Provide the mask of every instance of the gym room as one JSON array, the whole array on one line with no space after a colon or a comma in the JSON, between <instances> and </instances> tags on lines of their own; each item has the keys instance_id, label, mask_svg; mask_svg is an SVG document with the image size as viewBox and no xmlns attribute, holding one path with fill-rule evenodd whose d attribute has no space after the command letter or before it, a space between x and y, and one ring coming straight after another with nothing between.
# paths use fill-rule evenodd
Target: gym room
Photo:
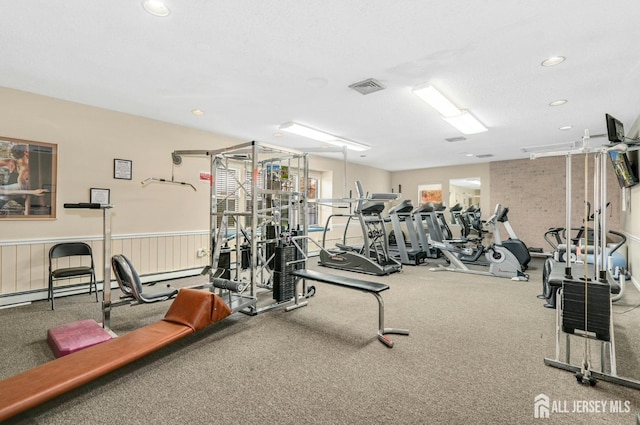
<instances>
[{"instance_id":1,"label":"gym room","mask_svg":"<svg viewBox=\"0 0 640 425\"><path fill-rule=\"evenodd\" d=\"M640 424L640 58L638 52L640 6L636 1L486 2L363 1L135 0L108 3L30 0L0 6L0 363L0 422L11 424L583 424Z\"/></svg>"}]
</instances>

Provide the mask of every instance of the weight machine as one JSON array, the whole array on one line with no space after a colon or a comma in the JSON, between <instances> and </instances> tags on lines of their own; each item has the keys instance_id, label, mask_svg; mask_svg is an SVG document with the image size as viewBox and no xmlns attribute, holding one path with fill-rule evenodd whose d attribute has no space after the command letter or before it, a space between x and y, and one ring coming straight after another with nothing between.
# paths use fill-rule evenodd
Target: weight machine
<instances>
[{"instance_id":1,"label":"weight machine","mask_svg":"<svg viewBox=\"0 0 640 425\"><path fill-rule=\"evenodd\" d=\"M307 246L304 236L308 234L308 154L253 141L247 143L216 150L177 150L171 153L174 165L180 165L185 157L194 157L208 160L210 168L210 263L201 273L209 277L209 287L225 298L232 310L254 315L293 302L294 280L287 272L303 265L306 260ZM258 295L271 291L274 299L265 303L262 296L258 306ZM310 291L303 287L304 296L311 296Z\"/></svg>"},{"instance_id":2,"label":"weight machine","mask_svg":"<svg viewBox=\"0 0 640 425\"><path fill-rule=\"evenodd\" d=\"M593 237L594 251L593 272L588 271L588 262L584 261L582 277L578 267L572 267L570 255L565 255L566 261L562 286L558 293L560 302L556 310L555 345L555 357L543 359L546 365L573 372L578 382L595 386L598 380L602 380L640 390L640 381L618 376L617 372L611 290L608 278L605 258L606 252L606 214L602 214L607 199L606 172L606 157L611 150L627 149L627 145L606 146L592 149L588 147L589 133L586 129L583 139L583 147L577 150L531 154L531 159L553 156L566 156L566 229L571 229L571 214L572 198L571 194L572 156L578 154L585 154L585 198L588 198L588 158L593 153L594 163L594 185L593 190L595 215ZM571 364L571 336L580 336L584 343L584 351L580 366ZM590 342L593 340L600 342L600 371L592 370ZM565 359L561 361L561 333L565 333ZM590 216L586 211L585 224ZM557 262L556 267L560 267L562 263ZM609 365L605 364L608 357Z\"/></svg>"}]
</instances>

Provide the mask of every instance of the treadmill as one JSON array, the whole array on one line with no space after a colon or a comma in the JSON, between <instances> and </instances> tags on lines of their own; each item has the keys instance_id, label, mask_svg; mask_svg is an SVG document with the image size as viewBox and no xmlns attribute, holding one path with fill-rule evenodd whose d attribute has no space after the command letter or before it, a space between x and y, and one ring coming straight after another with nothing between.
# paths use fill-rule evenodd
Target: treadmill
<instances>
[{"instance_id":1,"label":"treadmill","mask_svg":"<svg viewBox=\"0 0 640 425\"><path fill-rule=\"evenodd\" d=\"M320 260L319 264L326 267L376 275L387 275L401 270L402 264L389 255L388 239L381 214L385 207L386 202L397 199L399 195L391 193L374 193L369 197L365 197L360 181L356 181L358 197L357 205L353 214L348 217L343 239L343 244L338 244L332 249L321 249L319 256ZM346 244L346 236L349 224L353 220L357 219L360 223L363 236L363 246L350 246ZM329 228L330 220L336 216L345 216L337 214L329 216L325 228Z\"/></svg>"}]
</instances>

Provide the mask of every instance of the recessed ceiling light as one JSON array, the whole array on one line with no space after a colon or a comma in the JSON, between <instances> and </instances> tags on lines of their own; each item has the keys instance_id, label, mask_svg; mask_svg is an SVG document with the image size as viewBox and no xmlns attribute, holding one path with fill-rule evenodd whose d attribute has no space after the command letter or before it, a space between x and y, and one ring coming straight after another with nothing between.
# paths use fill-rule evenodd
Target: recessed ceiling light
<instances>
[{"instance_id":1,"label":"recessed ceiling light","mask_svg":"<svg viewBox=\"0 0 640 425\"><path fill-rule=\"evenodd\" d=\"M193 115L199 116L204 115L204 111L203 111L199 109L194 109L191 111Z\"/></svg>"},{"instance_id":2,"label":"recessed ceiling light","mask_svg":"<svg viewBox=\"0 0 640 425\"><path fill-rule=\"evenodd\" d=\"M466 153L465 156L470 157L476 156L472 153Z\"/></svg>"},{"instance_id":3,"label":"recessed ceiling light","mask_svg":"<svg viewBox=\"0 0 640 425\"><path fill-rule=\"evenodd\" d=\"M276 132L272 134L274 135L272 136L277 137L282 137L283 135L283 134L279 132Z\"/></svg>"},{"instance_id":4,"label":"recessed ceiling light","mask_svg":"<svg viewBox=\"0 0 640 425\"><path fill-rule=\"evenodd\" d=\"M566 59L565 57L561 56L554 56L549 58L548 58L541 63L541 65L545 67L549 67L557 65L565 61Z\"/></svg>"},{"instance_id":5,"label":"recessed ceiling light","mask_svg":"<svg viewBox=\"0 0 640 425\"><path fill-rule=\"evenodd\" d=\"M557 99L559 100L555 100L549 103L549 106L558 106L566 104L568 101L565 99Z\"/></svg>"},{"instance_id":6,"label":"recessed ceiling light","mask_svg":"<svg viewBox=\"0 0 640 425\"><path fill-rule=\"evenodd\" d=\"M567 125L565 126L559 127L559 130L563 130L563 131L572 129L574 127L571 125Z\"/></svg>"},{"instance_id":7,"label":"recessed ceiling light","mask_svg":"<svg viewBox=\"0 0 640 425\"><path fill-rule=\"evenodd\" d=\"M170 11L166 5L162 1L158 0L144 0L142 3L144 9L149 13L155 16L161 17L165 17L169 15Z\"/></svg>"}]
</instances>

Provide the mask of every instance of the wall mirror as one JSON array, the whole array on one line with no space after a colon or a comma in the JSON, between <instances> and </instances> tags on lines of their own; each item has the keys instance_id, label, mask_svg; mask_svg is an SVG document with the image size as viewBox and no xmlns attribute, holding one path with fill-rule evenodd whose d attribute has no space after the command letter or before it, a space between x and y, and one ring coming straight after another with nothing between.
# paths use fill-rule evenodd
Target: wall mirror
<instances>
[{"instance_id":1,"label":"wall mirror","mask_svg":"<svg viewBox=\"0 0 640 425\"><path fill-rule=\"evenodd\" d=\"M481 181L480 177L468 177L470 178L450 179L449 182L449 198L448 207L451 207L459 203L463 208L467 208L472 205L480 206L481 192Z\"/></svg>"}]
</instances>

